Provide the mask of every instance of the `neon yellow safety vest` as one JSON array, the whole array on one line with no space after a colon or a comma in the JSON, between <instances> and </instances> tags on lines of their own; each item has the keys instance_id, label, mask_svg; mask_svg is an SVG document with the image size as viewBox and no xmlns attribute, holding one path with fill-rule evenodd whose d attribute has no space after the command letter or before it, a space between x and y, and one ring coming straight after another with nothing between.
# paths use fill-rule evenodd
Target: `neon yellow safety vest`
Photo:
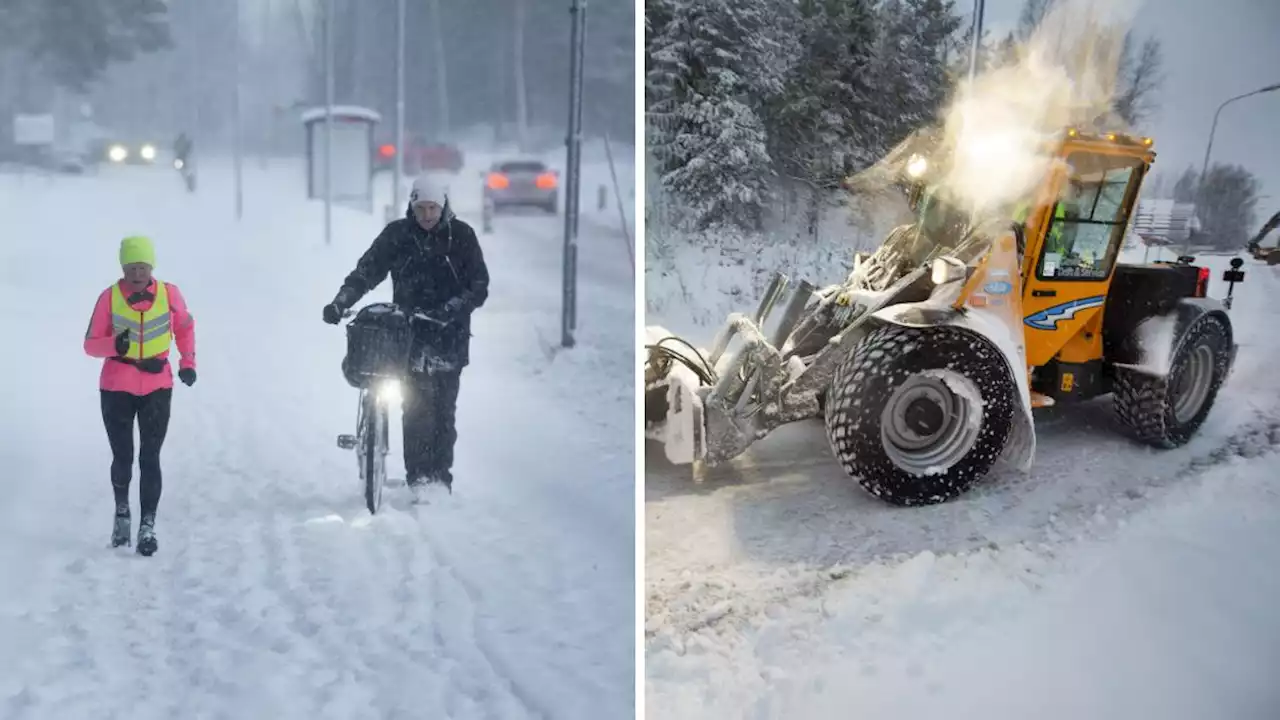
<instances>
[{"instance_id":1,"label":"neon yellow safety vest","mask_svg":"<svg viewBox=\"0 0 1280 720\"><path fill-rule=\"evenodd\" d=\"M1063 231L1063 225L1066 219L1065 207L1062 202L1055 203L1054 214L1055 221L1050 231L1050 235L1046 243L1049 247L1049 251L1060 253L1064 251L1062 235ZM1031 206L1025 202L1019 204L1015 209L1013 216L1015 222L1025 223Z\"/></svg>"},{"instance_id":2,"label":"neon yellow safety vest","mask_svg":"<svg viewBox=\"0 0 1280 720\"><path fill-rule=\"evenodd\" d=\"M129 330L130 345L126 356L133 359L143 359L161 356L169 350L172 342L171 317L166 286L163 282L157 281L155 298L151 308L144 313L132 308L125 298L118 283L112 287L112 313L113 335L117 335L124 330Z\"/></svg>"}]
</instances>

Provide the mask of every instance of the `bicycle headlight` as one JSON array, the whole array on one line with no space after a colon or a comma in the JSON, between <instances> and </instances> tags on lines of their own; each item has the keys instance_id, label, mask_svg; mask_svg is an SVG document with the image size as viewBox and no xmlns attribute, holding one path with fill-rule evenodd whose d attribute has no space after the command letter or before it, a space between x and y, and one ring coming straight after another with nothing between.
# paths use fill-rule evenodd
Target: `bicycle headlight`
<instances>
[{"instance_id":1,"label":"bicycle headlight","mask_svg":"<svg viewBox=\"0 0 1280 720\"><path fill-rule=\"evenodd\" d=\"M402 387L401 382L397 379L388 379L381 382L377 389L378 397L385 401L393 403L400 403L403 398Z\"/></svg>"}]
</instances>

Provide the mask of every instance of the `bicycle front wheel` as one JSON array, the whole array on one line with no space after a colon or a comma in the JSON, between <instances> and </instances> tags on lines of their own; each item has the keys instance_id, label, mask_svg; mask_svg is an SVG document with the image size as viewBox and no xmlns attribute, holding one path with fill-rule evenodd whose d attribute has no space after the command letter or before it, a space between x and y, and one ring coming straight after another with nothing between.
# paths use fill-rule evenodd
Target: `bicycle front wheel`
<instances>
[{"instance_id":1,"label":"bicycle front wheel","mask_svg":"<svg viewBox=\"0 0 1280 720\"><path fill-rule=\"evenodd\" d=\"M385 405L378 400L375 393L367 393L365 399L363 431L361 441L363 451L361 460L365 490L366 505L371 514L376 514L380 508L386 477L387 434L388 414Z\"/></svg>"}]
</instances>

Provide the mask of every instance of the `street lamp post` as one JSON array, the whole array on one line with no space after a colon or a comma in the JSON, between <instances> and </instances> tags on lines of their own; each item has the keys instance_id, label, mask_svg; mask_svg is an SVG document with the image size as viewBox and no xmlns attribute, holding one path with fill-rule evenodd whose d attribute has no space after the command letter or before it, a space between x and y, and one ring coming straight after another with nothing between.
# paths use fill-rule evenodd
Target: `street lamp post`
<instances>
[{"instance_id":1,"label":"street lamp post","mask_svg":"<svg viewBox=\"0 0 1280 720\"><path fill-rule=\"evenodd\" d=\"M970 84L974 81L977 72L978 66L981 38L983 27L983 20L985 5L984 0L975 0L974 7L974 15L972 27L973 33L970 55L969 78Z\"/></svg>"},{"instance_id":2,"label":"street lamp post","mask_svg":"<svg viewBox=\"0 0 1280 720\"><path fill-rule=\"evenodd\" d=\"M1205 183L1214 137L1221 112L1228 105L1239 100L1265 93L1280 90L1280 82L1247 93L1230 98L1220 104L1215 112L1203 160L1202 168L1198 180L1196 194L1196 215L1199 215L1202 202ZM1183 255L1190 254L1191 235L1189 234L1183 249Z\"/></svg>"}]
</instances>

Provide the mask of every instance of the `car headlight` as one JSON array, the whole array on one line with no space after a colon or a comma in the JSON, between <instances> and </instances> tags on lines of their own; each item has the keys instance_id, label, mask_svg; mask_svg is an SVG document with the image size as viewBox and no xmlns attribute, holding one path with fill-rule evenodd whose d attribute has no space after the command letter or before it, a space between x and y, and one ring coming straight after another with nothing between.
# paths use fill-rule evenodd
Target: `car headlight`
<instances>
[{"instance_id":1,"label":"car headlight","mask_svg":"<svg viewBox=\"0 0 1280 720\"><path fill-rule=\"evenodd\" d=\"M154 146L149 144L141 146L140 153L141 157L146 160L154 160L156 155L156 150Z\"/></svg>"},{"instance_id":2,"label":"car headlight","mask_svg":"<svg viewBox=\"0 0 1280 720\"><path fill-rule=\"evenodd\" d=\"M109 159L114 162L123 162L128 156L128 151L123 145L114 145L109 148L108 155Z\"/></svg>"},{"instance_id":3,"label":"car headlight","mask_svg":"<svg viewBox=\"0 0 1280 720\"><path fill-rule=\"evenodd\" d=\"M397 404L401 402L403 398L401 382L397 379L388 379L381 382L377 389L378 397L382 400L392 403Z\"/></svg>"}]
</instances>

